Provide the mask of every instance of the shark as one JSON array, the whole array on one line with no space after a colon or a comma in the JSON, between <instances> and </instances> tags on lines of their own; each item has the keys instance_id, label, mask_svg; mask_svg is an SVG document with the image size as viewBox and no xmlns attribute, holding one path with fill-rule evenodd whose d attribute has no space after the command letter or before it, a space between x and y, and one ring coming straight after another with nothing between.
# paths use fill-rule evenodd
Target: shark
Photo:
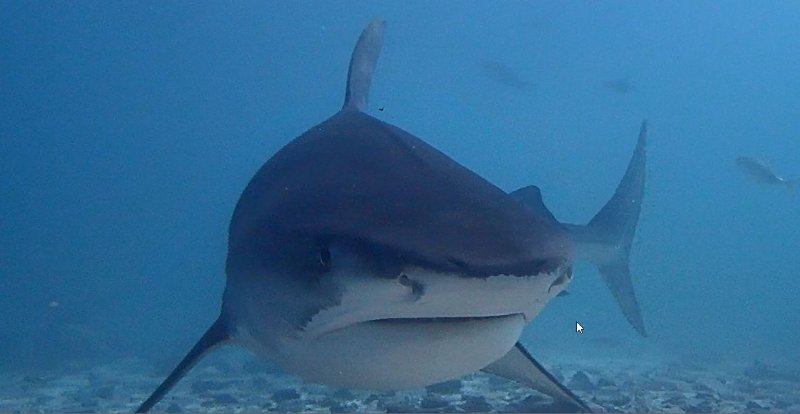
<instances>
[{"instance_id":1,"label":"shark","mask_svg":"<svg viewBox=\"0 0 800 414\"><path fill-rule=\"evenodd\" d=\"M508 193L410 133L367 114L368 91L383 41L386 22L375 18L362 32L350 58L344 103L338 112L288 143L261 166L241 194L229 225L226 281L220 314L178 365L136 411L148 412L204 355L223 345L238 345L309 381L340 387L387 390L425 386L480 371L502 376L544 393L571 410L589 412L591 408L549 373L519 340L523 330L551 299L563 292L573 278L573 261L583 256L596 263L629 321L643 334L644 328L630 281L628 259L643 194L645 126L627 170L613 197L588 225L560 224L544 205L538 187L530 186Z\"/></svg>"}]
</instances>

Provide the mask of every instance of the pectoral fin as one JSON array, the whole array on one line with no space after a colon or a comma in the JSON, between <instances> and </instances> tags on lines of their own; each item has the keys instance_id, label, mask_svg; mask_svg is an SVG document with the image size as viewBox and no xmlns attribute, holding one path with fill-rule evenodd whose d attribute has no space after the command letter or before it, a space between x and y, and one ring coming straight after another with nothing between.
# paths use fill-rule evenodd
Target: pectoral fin
<instances>
[{"instance_id":1,"label":"pectoral fin","mask_svg":"<svg viewBox=\"0 0 800 414\"><path fill-rule=\"evenodd\" d=\"M212 325L178 365L152 394L137 408L136 413L144 413L148 411L165 396L190 369L199 362L201 358L214 348L223 344L230 340L230 335L226 326L221 317Z\"/></svg>"},{"instance_id":2,"label":"pectoral fin","mask_svg":"<svg viewBox=\"0 0 800 414\"><path fill-rule=\"evenodd\" d=\"M549 396L558 402L577 412L592 412L590 408L573 393L563 385L539 363L534 359L521 343L517 342L515 346L503 357L486 367L482 371L509 379L532 388Z\"/></svg>"}]
</instances>

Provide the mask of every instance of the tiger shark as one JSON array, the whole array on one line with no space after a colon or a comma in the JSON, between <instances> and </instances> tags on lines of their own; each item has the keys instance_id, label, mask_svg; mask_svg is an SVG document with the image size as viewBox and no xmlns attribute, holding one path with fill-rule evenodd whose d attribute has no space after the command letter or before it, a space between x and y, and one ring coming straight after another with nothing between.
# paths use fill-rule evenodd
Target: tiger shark
<instances>
[{"instance_id":1,"label":"tiger shark","mask_svg":"<svg viewBox=\"0 0 800 414\"><path fill-rule=\"evenodd\" d=\"M630 164L614 196L587 226L559 223L544 205L538 187L531 186L507 193L412 134L366 114L369 86L382 44L385 23L377 18L362 31L350 60L343 108L290 142L263 164L244 190L230 220L225 286L221 314L173 371L136 411L147 412L210 350L229 343L242 346L306 380L339 387L384 390L418 387L457 378L481 370L531 386L577 412L591 409L539 364L519 341L522 331L549 301L565 289L572 279L574 259L585 256L596 263L629 321L643 334L644 328L630 281L628 258L643 195L645 129L644 125Z\"/></svg>"}]
</instances>

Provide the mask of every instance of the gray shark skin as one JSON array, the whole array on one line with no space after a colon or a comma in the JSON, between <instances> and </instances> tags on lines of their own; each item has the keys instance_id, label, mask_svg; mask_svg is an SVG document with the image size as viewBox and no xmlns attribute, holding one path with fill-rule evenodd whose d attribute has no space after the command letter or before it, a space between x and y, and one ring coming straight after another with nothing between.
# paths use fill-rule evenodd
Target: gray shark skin
<instances>
[{"instance_id":1,"label":"gray shark skin","mask_svg":"<svg viewBox=\"0 0 800 414\"><path fill-rule=\"evenodd\" d=\"M551 299L563 291L572 279L573 235L550 215L537 212L413 135L364 113L371 78L381 47L385 23L376 19L363 30L351 57L344 105L340 111L288 143L262 166L241 194L230 223L226 269L227 279L220 316L160 386L136 411L147 412L210 350L227 343L242 346L306 380L342 387L389 390L418 387L459 377L483 369L545 392L569 410L590 411L589 407L556 380L518 342L523 329Z\"/></svg>"}]
</instances>

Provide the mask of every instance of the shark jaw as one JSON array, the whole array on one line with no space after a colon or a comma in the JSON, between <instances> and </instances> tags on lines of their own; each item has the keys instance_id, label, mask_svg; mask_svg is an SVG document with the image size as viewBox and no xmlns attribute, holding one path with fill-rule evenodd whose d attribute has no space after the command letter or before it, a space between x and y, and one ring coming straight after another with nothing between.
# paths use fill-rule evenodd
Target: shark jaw
<instances>
[{"instance_id":1,"label":"shark jaw","mask_svg":"<svg viewBox=\"0 0 800 414\"><path fill-rule=\"evenodd\" d=\"M417 268L407 269L396 279L378 278L363 274L338 275L331 278L340 296L337 304L320 310L301 328L288 335L276 338L276 331L267 326L252 323L257 317L238 318L251 322L239 326L234 336L242 345L275 362L288 372L296 374L308 380L333 386L363 389L386 390L413 388L460 377L479 370L504 356L515 344L528 322L532 320L549 300L563 290L571 279L571 269L565 266L552 272L532 276L498 275L485 278L467 278L457 274L436 273Z\"/></svg>"}]
</instances>

